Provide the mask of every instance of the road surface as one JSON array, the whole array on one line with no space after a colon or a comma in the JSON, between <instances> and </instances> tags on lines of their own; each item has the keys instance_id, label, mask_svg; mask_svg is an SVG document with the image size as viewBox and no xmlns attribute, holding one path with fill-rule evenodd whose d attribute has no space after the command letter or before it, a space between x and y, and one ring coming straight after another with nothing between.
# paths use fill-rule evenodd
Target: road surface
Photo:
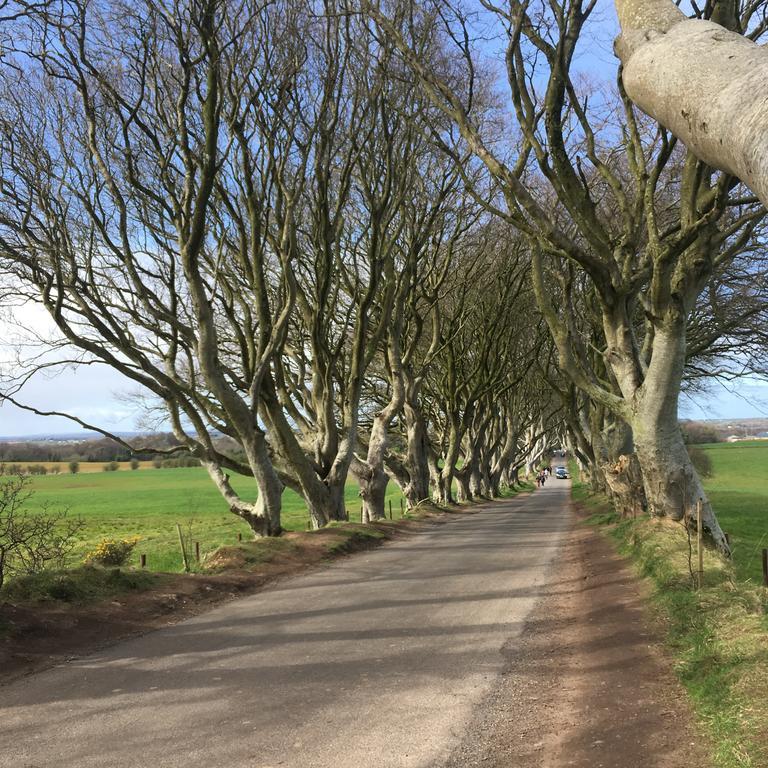
<instances>
[{"instance_id":1,"label":"road surface","mask_svg":"<svg viewBox=\"0 0 768 768\"><path fill-rule=\"evenodd\" d=\"M544 489L509 502L489 504L475 514L457 516L374 550L283 582L253 596L237 600L195 618L0 688L0 765L4 768L188 768L196 765L235 768L427 768L441 766L464 736L474 711L503 670L502 645L519 634L547 578L548 567L567 528L569 483L552 478Z\"/></svg>"}]
</instances>

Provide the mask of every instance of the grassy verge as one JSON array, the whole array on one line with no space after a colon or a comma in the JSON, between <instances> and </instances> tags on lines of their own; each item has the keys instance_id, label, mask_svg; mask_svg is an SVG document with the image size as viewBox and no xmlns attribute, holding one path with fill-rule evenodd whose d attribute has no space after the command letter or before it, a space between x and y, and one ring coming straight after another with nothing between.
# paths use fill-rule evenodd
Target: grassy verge
<instances>
[{"instance_id":1,"label":"grassy verge","mask_svg":"<svg viewBox=\"0 0 768 768\"><path fill-rule=\"evenodd\" d=\"M63 571L44 571L40 573L18 577L4 585L1 595L3 599L12 602L39 602L56 601L66 603L85 603L116 596L129 592L146 590L161 583L163 579L162 575L133 570L127 570L118 568L104 569L88 566L83 566Z\"/></svg>"},{"instance_id":2,"label":"grassy verge","mask_svg":"<svg viewBox=\"0 0 768 768\"><path fill-rule=\"evenodd\" d=\"M257 539L221 547L213 552L195 569L197 573L213 575L229 571L242 571L270 575L271 570L283 574L286 570L297 571L305 566L378 545L390 537L397 523L383 522L370 525L355 523L334 523L320 530L310 532L290 533L283 537ZM163 585L174 577L170 574L160 574L129 568L105 568L90 566L81 566L64 570L51 570L15 578L7 582L0 591L0 607L3 600L15 604L56 603L84 604L119 596L126 593L144 591Z\"/></svg>"},{"instance_id":3,"label":"grassy verge","mask_svg":"<svg viewBox=\"0 0 768 768\"><path fill-rule=\"evenodd\" d=\"M719 768L755 768L768 765L768 639L766 612L768 593L763 587L741 577L743 569L711 552L705 554L705 576L703 588L697 591L693 585L688 535L682 525L643 517L636 520L621 520L613 512L606 498L591 494L586 486L574 480L572 497L590 514L589 522L600 527L614 539L620 552L630 558L652 587L652 607L667 629L667 639L676 659L675 669L692 700L699 720L714 746L713 762Z\"/></svg>"},{"instance_id":4,"label":"grassy verge","mask_svg":"<svg viewBox=\"0 0 768 768\"><path fill-rule=\"evenodd\" d=\"M239 542L230 527L237 522L231 514L226 517L226 535L220 531L212 517L198 521L198 530L212 542L223 539L225 543L202 550L201 564L191 559L191 571L203 574L213 574L234 570L257 572L276 565L282 568L288 564L302 565L372 547L390 538L400 521L424 519L446 511L432 504L425 504L408 513L400 514L399 504L393 505L394 519L387 519L368 525L352 522L337 522L317 531L287 530L285 536L252 540L247 532ZM0 592L0 599L16 603L48 602L87 603L133 591L145 590L161 584L171 570L179 571L182 563L171 558L170 567L160 573L158 566L147 571L135 569L136 553L125 568L103 568L77 564L63 570L50 570L37 574L9 579ZM103 517L100 503L92 504L92 516L86 540L93 541L95 528L103 535L113 535L138 530L151 539L146 530L158 525L163 511L145 510L146 521L139 513L137 520L113 519L99 527L98 520ZM502 498L510 498L532 489L531 485L522 484L519 488L506 490ZM190 471L189 479L199 480L190 470L169 470L172 479ZM158 469L156 476L158 481L168 483L168 476ZM468 511L474 505L470 503L453 508L456 512ZM195 532L195 528L183 531L190 545ZM115 489L106 485L101 489L113 493ZM157 558L161 564L166 564L169 558ZM173 546L178 548L178 542L171 540ZM75 488L79 494L81 488L78 484ZM137 504L134 498L128 506ZM164 546L162 539L157 546Z\"/></svg>"}]
</instances>

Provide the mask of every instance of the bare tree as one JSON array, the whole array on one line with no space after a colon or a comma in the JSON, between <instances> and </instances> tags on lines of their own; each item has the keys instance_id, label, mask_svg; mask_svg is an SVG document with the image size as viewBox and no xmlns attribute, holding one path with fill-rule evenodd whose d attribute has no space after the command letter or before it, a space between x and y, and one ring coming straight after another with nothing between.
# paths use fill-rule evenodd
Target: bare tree
<instances>
[{"instance_id":1,"label":"bare tree","mask_svg":"<svg viewBox=\"0 0 768 768\"><path fill-rule=\"evenodd\" d=\"M0 260L10 285L8 292L44 304L68 348L80 350L79 362L108 364L160 401L179 441L202 461L233 512L247 520L257 534L279 534L282 483L272 465L258 413L262 381L282 345L295 298L290 227L302 184L314 125L305 121L306 101L299 86L304 50L296 41L302 21L290 8L212 0L167 7L153 3L50 3L28 17L17 32L16 66L3 70L0 151ZM226 469L253 476L259 501L245 501L231 487ZM218 431L234 439L242 449L243 459L220 452L213 437Z\"/></svg>"},{"instance_id":2,"label":"bare tree","mask_svg":"<svg viewBox=\"0 0 768 768\"><path fill-rule=\"evenodd\" d=\"M612 113L623 116L624 127L615 128L603 105L590 110L570 74L577 44L596 3L571 0L561 3L510 3L505 7L480 3L507 35L506 64L515 124L522 138L512 161L483 135L482 124L473 117L472 95L481 70L473 53L471 27L466 15L451 3L426 4L418 13L403 14L452 43L464 62L464 83L458 86L455 71L444 71L413 55L413 23L385 15L374 2L365 5L381 29L393 39L435 104L456 123L463 139L493 174L503 199L503 207L489 199L488 206L530 237L535 291L558 349L561 367L579 388L631 427L650 509L656 514L683 515L683 509L705 494L687 455L677 424L677 405L684 367L686 319L712 272L749 244L762 211L729 175L719 175L676 150L674 138L639 121L626 102ZM554 305L548 286L569 261L584 273L596 291L605 343L600 353L610 379L602 379L577 331L569 305ZM720 547L728 547L711 508L705 503L705 523ZM643 316L642 335L636 333L635 318Z\"/></svg>"}]
</instances>

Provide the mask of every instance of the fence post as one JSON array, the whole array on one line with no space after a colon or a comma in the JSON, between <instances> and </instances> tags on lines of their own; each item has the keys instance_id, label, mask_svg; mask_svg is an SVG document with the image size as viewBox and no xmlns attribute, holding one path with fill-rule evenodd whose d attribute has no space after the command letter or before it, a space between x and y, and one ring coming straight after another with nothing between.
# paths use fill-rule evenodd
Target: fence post
<instances>
[{"instance_id":1,"label":"fence post","mask_svg":"<svg viewBox=\"0 0 768 768\"><path fill-rule=\"evenodd\" d=\"M141 553L140 558L140 566L142 569L146 568L147 557L146 554Z\"/></svg>"},{"instance_id":2,"label":"fence post","mask_svg":"<svg viewBox=\"0 0 768 768\"><path fill-rule=\"evenodd\" d=\"M765 586L768 586L768 549L763 548L762 553L762 560L763 574L764 582Z\"/></svg>"},{"instance_id":3,"label":"fence post","mask_svg":"<svg viewBox=\"0 0 768 768\"><path fill-rule=\"evenodd\" d=\"M701 499L699 499L696 506L697 514L697 540L698 562L698 586L700 590L703 583L703 536L702 513L703 504Z\"/></svg>"},{"instance_id":4,"label":"fence post","mask_svg":"<svg viewBox=\"0 0 768 768\"><path fill-rule=\"evenodd\" d=\"M388 503L389 505L389 517L391 521L393 519L392 504L392 500L390 499Z\"/></svg>"},{"instance_id":5,"label":"fence post","mask_svg":"<svg viewBox=\"0 0 768 768\"><path fill-rule=\"evenodd\" d=\"M196 540L195 545L195 553L196 561L199 563L201 559L200 554L200 542Z\"/></svg>"},{"instance_id":6,"label":"fence post","mask_svg":"<svg viewBox=\"0 0 768 768\"><path fill-rule=\"evenodd\" d=\"M180 524L177 523L176 525L180 547L183 559L184 571L187 572L189 571L189 564L182 533Z\"/></svg>"}]
</instances>

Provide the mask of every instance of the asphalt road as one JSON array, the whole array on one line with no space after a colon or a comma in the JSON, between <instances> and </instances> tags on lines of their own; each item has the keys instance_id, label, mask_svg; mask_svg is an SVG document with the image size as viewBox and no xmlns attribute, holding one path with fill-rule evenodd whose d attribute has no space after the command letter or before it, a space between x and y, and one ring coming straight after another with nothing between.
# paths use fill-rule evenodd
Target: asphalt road
<instances>
[{"instance_id":1,"label":"asphalt road","mask_svg":"<svg viewBox=\"0 0 768 768\"><path fill-rule=\"evenodd\" d=\"M542 586L568 521L568 483L553 479L531 496L486 506L475 515L458 516L365 554L359 554L226 605L198 617L0 688L0 765L4 768L169 768L197 766L236 768L430 768L440 766L464 736L474 711L503 668L502 645L519 634Z\"/></svg>"}]
</instances>

